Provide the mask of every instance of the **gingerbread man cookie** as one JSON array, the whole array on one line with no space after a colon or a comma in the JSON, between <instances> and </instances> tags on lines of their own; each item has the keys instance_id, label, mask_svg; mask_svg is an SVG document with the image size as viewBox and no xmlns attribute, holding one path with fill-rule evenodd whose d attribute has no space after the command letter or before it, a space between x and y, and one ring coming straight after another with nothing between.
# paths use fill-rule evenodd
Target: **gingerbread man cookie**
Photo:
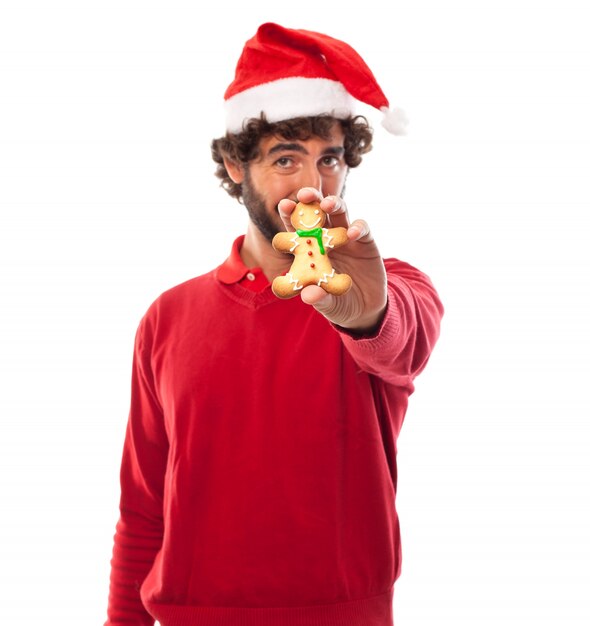
<instances>
[{"instance_id":1,"label":"gingerbread man cookie","mask_svg":"<svg viewBox=\"0 0 590 626\"><path fill-rule=\"evenodd\" d=\"M350 275L336 273L328 257L328 251L348 243L347 229L340 227L327 229L323 227L327 216L318 203L307 204L299 202L291 214L291 223L296 232L281 232L275 235L272 242L273 248L277 251L294 254L294 259L289 271L286 275L275 278L272 284L272 290L276 296L286 299L298 295L305 286L316 284L332 295L342 295L350 289L352 282Z\"/></svg>"}]
</instances>

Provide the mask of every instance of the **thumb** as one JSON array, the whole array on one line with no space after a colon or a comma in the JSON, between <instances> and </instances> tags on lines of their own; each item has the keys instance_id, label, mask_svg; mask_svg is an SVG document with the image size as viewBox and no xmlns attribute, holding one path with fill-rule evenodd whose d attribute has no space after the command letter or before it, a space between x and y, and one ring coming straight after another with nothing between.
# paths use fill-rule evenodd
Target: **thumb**
<instances>
[{"instance_id":1,"label":"thumb","mask_svg":"<svg viewBox=\"0 0 590 626\"><path fill-rule=\"evenodd\" d=\"M301 293L301 298L305 303L313 306L319 312L328 317L330 313L334 308L334 297L318 286L314 285L311 285L304 288Z\"/></svg>"}]
</instances>

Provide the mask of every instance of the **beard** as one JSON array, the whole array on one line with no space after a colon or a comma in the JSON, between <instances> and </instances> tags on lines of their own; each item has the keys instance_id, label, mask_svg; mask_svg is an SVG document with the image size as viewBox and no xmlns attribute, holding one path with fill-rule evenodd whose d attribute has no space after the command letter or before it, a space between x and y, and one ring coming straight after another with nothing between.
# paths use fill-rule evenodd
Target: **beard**
<instances>
[{"instance_id":1,"label":"beard","mask_svg":"<svg viewBox=\"0 0 590 626\"><path fill-rule=\"evenodd\" d=\"M247 210L251 221L265 238L271 243L273 238L277 233L285 230L284 226L278 212L278 205L274 207L275 214L271 214L266 206L263 198L256 190L253 185L250 177L248 168L246 168L241 190L243 203Z\"/></svg>"}]
</instances>

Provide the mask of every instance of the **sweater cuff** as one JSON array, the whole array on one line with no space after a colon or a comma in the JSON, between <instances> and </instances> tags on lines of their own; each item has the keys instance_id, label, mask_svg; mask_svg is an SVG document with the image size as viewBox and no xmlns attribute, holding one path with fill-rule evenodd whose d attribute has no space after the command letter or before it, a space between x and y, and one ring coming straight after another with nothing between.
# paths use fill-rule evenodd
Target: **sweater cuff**
<instances>
[{"instance_id":1,"label":"sweater cuff","mask_svg":"<svg viewBox=\"0 0 590 626\"><path fill-rule=\"evenodd\" d=\"M360 352L369 355L378 351L387 346L390 347L395 343L399 333L400 323L399 312L394 298L389 294L384 316L378 328L371 333L360 334L346 328L333 324L334 328L339 332L346 346L354 352Z\"/></svg>"}]
</instances>

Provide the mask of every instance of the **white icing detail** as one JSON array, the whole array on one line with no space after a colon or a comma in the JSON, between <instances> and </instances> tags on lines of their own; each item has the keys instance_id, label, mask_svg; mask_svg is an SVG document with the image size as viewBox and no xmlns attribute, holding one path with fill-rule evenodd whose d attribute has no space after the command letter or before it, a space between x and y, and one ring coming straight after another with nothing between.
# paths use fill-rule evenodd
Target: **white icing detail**
<instances>
[{"instance_id":1,"label":"white icing detail","mask_svg":"<svg viewBox=\"0 0 590 626\"><path fill-rule=\"evenodd\" d=\"M331 242L333 238L334 237L328 234L328 230L327 228L323 228L323 237L325 246L326 246L330 248L334 248L334 246Z\"/></svg>"},{"instance_id":2,"label":"white icing detail","mask_svg":"<svg viewBox=\"0 0 590 626\"><path fill-rule=\"evenodd\" d=\"M298 238L296 234L294 234L292 238L290 240L294 245L291 247L289 251L292 252L296 249L296 247L300 245Z\"/></svg>"},{"instance_id":3,"label":"white icing detail","mask_svg":"<svg viewBox=\"0 0 590 626\"><path fill-rule=\"evenodd\" d=\"M299 213L300 216L303 216L304 215L304 211L302 209Z\"/></svg>"},{"instance_id":4,"label":"white icing detail","mask_svg":"<svg viewBox=\"0 0 590 626\"><path fill-rule=\"evenodd\" d=\"M307 228L308 229L314 228L320 221L321 219L319 216L318 218L314 223L310 225L306 223L301 220L301 224Z\"/></svg>"},{"instance_id":5,"label":"white icing detail","mask_svg":"<svg viewBox=\"0 0 590 626\"><path fill-rule=\"evenodd\" d=\"M320 286L322 282L328 283L328 278L330 278L334 277L335 271L335 269L333 268L331 273L330 274L324 273L323 277L318 281L317 285Z\"/></svg>"},{"instance_id":6,"label":"white icing detail","mask_svg":"<svg viewBox=\"0 0 590 626\"><path fill-rule=\"evenodd\" d=\"M316 215L320 214L319 213L319 210L315 210L314 213Z\"/></svg>"},{"instance_id":7,"label":"white icing detail","mask_svg":"<svg viewBox=\"0 0 590 626\"><path fill-rule=\"evenodd\" d=\"M289 280L289 284L294 283L293 291L301 290L303 287L303 285L299 285L298 283L298 279L291 274L292 273L287 273L286 276Z\"/></svg>"}]
</instances>

